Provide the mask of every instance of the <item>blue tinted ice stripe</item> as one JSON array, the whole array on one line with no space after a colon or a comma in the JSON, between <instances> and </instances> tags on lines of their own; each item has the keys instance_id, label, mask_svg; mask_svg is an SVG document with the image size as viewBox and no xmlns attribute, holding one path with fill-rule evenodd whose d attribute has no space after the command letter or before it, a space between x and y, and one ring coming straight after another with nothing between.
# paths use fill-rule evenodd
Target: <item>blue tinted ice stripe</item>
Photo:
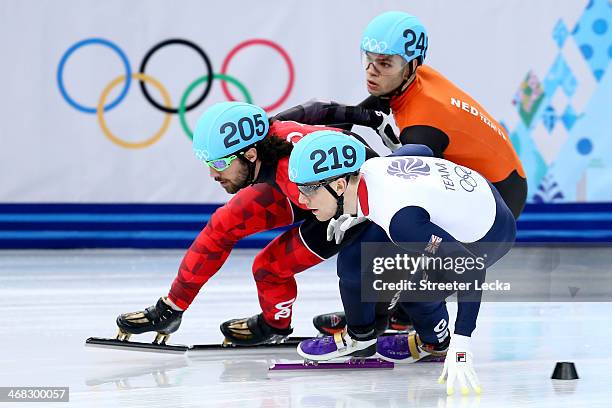
<instances>
[{"instance_id":1,"label":"blue tinted ice stripe","mask_svg":"<svg viewBox=\"0 0 612 408\"><path fill-rule=\"evenodd\" d=\"M0 213L0 222L206 222L210 219L211 213L189 213L185 214L167 213L163 214L147 213L108 214L96 213L27 213L23 214L13 213ZM519 222L538 221L612 221L612 212L586 212L582 213L578 212L574 213L569 212L563 213L529 213L527 212L520 215Z\"/></svg>"},{"instance_id":2,"label":"blue tinted ice stripe","mask_svg":"<svg viewBox=\"0 0 612 408\"><path fill-rule=\"evenodd\" d=\"M0 203L0 213L12 214L31 213L51 214L58 213L93 213L122 214L134 213L138 214L145 213L159 214L168 213L175 213L179 214L188 213L211 213L224 204L197 204L161 203L157 204L149 203L124 204L112 203Z\"/></svg>"},{"instance_id":3,"label":"blue tinted ice stripe","mask_svg":"<svg viewBox=\"0 0 612 408\"><path fill-rule=\"evenodd\" d=\"M0 222L207 222L210 218L210 214L97 214L75 213L65 213L61 214L0 214Z\"/></svg>"},{"instance_id":4,"label":"blue tinted ice stripe","mask_svg":"<svg viewBox=\"0 0 612 408\"><path fill-rule=\"evenodd\" d=\"M24 239L28 240L37 239L55 239L59 240L64 239L98 239L102 240L107 239L132 239L134 238L152 240L174 240L178 239L187 240L194 240L199 231L0 231L0 240L5 240ZM266 231L243 238L242 240L252 240L256 241L273 239L281 233L280 231Z\"/></svg>"},{"instance_id":5,"label":"blue tinted ice stripe","mask_svg":"<svg viewBox=\"0 0 612 408\"><path fill-rule=\"evenodd\" d=\"M603 238L612 239L612 230L517 230L517 240L528 238L537 238L541 237L542 239L554 237L572 238L573 237L588 238L599 239Z\"/></svg>"},{"instance_id":6,"label":"blue tinted ice stripe","mask_svg":"<svg viewBox=\"0 0 612 408\"><path fill-rule=\"evenodd\" d=\"M527 221L612 221L612 213L605 212L597 213L554 213L523 213L519 218L518 222Z\"/></svg>"}]
</instances>

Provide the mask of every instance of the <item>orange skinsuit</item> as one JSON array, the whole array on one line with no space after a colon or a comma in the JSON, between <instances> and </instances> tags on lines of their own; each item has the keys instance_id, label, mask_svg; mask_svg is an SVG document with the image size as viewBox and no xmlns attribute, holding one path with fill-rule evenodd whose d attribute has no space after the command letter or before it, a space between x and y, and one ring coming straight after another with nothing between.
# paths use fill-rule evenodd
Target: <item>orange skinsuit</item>
<instances>
[{"instance_id":1,"label":"orange skinsuit","mask_svg":"<svg viewBox=\"0 0 612 408\"><path fill-rule=\"evenodd\" d=\"M383 112L388 114L390 108L400 130L399 141L402 145L419 144L428 146L436 156L476 170L494 185L517 219L524 207L527 195L527 181L520 161L503 127L489 115L479 103L435 70L427 65L419 65L413 80L404 91L378 97L372 95L356 106L349 106L330 101L312 100L277 114L279 119L311 124L324 124L349 129L354 125L368 126L380 133L384 118Z\"/></svg>"},{"instance_id":2,"label":"orange skinsuit","mask_svg":"<svg viewBox=\"0 0 612 408\"><path fill-rule=\"evenodd\" d=\"M416 125L430 126L439 129L447 135L449 140L447 148L443 152L446 159L476 170L493 183L501 181L509 176L514 169L524 179L525 174L520 161L503 127L489 115L483 107L471 97L431 67L423 65L417 69L416 78L402 94L391 99L390 105L396 122L400 130ZM401 140L404 144L410 140Z\"/></svg>"}]
</instances>

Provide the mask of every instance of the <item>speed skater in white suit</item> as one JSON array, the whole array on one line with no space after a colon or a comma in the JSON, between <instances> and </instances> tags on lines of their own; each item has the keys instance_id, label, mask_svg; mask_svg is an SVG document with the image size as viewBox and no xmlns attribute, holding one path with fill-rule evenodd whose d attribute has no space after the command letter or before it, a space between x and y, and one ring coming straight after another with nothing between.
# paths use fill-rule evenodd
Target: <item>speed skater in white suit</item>
<instances>
[{"instance_id":1,"label":"speed skater in white suit","mask_svg":"<svg viewBox=\"0 0 612 408\"><path fill-rule=\"evenodd\" d=\"M289 161L289 177L300 189L300 199L320 221L331 220L328 237L341 240L346 230L366 220L372 221L367 228L340 251L337 262L341 296L347 321L347 330L338 334L304 341L298 346L298 353L309 360L322 361L344 356L368 357L376 353L389 360L411 362L433 355L446 357L440 381L447 380L447 394L454 394L454 385L457 380L463 394L469 393L468 382L477 394L482 391L473 366L471 336L476 326L486 268L490 267L510 250L515 239L516 225L514 216L493 185L477 172L444 159L435 158L428 147L421 145L406 145L387 157L374 158L366 161L364 145L338 132L321 131L310 134L296 144ZM428 281L436 284L434 290L427 291L427 299L416 299L410 291L401 292L399 306L412 317L416 333L381 337L376 324L376 300L362 298L362 285L371 285L372 265L363 262L362 255L372 258L364 245L373 243L394 248L396 253L431 259L451 260L451 265L459 265L459 260L470 258L481 265L466 273L460 273L457 268L431 270L420 267L409 279L414 282ZM447 309L444 299L456 291L458 298L458 308L453 336L449 334Z\"/></svg>"}]
</instances>

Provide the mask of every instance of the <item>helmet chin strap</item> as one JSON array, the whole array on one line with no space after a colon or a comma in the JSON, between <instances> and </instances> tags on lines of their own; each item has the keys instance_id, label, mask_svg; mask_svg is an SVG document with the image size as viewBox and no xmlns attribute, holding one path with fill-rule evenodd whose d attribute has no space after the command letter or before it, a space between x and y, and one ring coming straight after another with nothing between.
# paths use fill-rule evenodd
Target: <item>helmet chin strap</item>
<instances>
[{"instance_id":1,"label":"helmet chin strap","mask_svg":"<svg viewBox=\"0 0 612 408\"><path fill-rule=\"evenodd\" d=\"M337 208L336 212L332 218L335 219L341 216L344 212L344 195L338 195L328 184L324 186L329 193L336 199L337 204Z\"/></svg>"},{"instance_id":2,"label":"helmet chin strap","mask_svg":"<svg viewBox=\"0 0 612 408\"><path fill-rule=\"evenodd\" d=\"M248 175L246 179L244 181L239 187L241 189L251 185L255 182L256 161L251 161L246 158L242 153L238 157L247 165L248 171Z\"/></svg>"},{"instance_id":3,"label":"helmet chin strap","mask_svg":"<svg viewBox=\"0 0 612 408\"><path fill-rule=\"evenodd\" d=\"M329 184L327 184L324 186L329 193L336 199L337 204L337 208L336 212L332 218L334 219L338 218L342 215L344 214L344 194L340 195L338 195L335 190L331 188ZM348 182L350 179L350 175L346 175L341 178L343 178Z\"/></svg>"},{"instance_id":4,"label":"helmet chin strap","mask_svg":"<svg viewBox=\"0 0 612 408\"><path fill-rule=\"evenodd\" d=\"M379 98L384 99L390 99L403 93L407 88L409 84L409 80L413 77L417 67L413 68L412 60L408 63L409 67L409 71L407 76L398 87L386 94L380 96Z\"/></svg>"}]
</instances>

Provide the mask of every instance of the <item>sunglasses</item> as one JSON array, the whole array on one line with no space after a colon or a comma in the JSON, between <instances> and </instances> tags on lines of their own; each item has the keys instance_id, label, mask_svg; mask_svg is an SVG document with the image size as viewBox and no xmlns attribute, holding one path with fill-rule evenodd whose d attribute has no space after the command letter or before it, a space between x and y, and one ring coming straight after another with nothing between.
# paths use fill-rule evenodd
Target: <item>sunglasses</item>
<instances>
[{"instance_id":1,"label":"sunglasses","mask_svg":"<svg viewBox=\"0 0 612 408\"><path fill-rule=\"evenodd\" d=\"M232 161L238 158L238 155L231 155L226 157L214 160L207 161L206 164L212 168L218 171L223 171L225 170L231 165Z\"/></svg>"}]
</instances>

